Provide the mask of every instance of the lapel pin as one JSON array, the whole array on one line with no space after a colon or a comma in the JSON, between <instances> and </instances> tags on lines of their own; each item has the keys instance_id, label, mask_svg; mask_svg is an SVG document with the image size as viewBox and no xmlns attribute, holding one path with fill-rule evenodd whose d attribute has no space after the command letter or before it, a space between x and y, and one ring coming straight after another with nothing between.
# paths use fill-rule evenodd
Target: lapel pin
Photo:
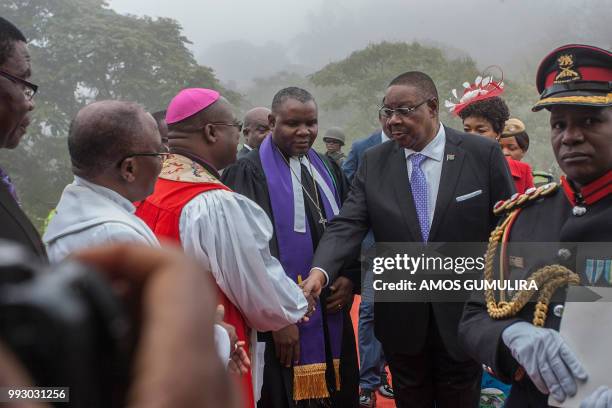
<instances>
[{"instance_id":1,"label":"lapel pin","mask_svg":"<svg viewBox=\"0 0 612 408\"><path fill-rule=\"evenodd\" d=\"M446 160L449 161L453 161L455 159L455 155L453 154L447 154L446 156Z\"/></svg>"}]
</instances>

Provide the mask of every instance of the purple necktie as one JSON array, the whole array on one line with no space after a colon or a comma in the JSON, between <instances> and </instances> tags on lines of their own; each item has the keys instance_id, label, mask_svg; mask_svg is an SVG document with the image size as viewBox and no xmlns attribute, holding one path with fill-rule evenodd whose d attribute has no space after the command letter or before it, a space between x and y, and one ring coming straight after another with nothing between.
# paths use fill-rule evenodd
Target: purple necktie
<instances>
[{"instance_id":1,"label":"purple necktie","mask_svg":"<svg viewBox=\"0 0 612 408\"><path fill-rule=\"evenodd\" d=\"M423 162L427 157L419 153L415 153L410 156L410 160L412 165L412 169L410 183L417 214L423 239L423 242L427 242L429 233L429 223L428 200L427 180L421 166Z\"/></svg>"},{"instance_id":2,"label":"purple necktie","mask_svg":"<svg viewBox=\"0 0 612 408\"><path fill-rule=\"evenodd\" d=\"M0 166L0 183L5 185L11 195L15 200L18 204L19 203L18 196L17 198L16 190L8 175Z\"/></svg>"}]
</instances>

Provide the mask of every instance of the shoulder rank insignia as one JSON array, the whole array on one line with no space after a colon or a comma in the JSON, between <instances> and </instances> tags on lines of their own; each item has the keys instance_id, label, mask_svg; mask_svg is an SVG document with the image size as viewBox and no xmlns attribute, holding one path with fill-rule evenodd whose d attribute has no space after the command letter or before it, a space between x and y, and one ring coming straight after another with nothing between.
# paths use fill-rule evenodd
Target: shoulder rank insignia
<instances>
[{"instance_id":1,"label":"shoulder rank insignia","mask_svg":"<svg viewBox=\"0 0 612 408\"><path fill-rule=\"evenodd\" d=\"M559 189L559 183L551 182L536 188L534 187L527 190L522 194L515 193L510 199L499 201L494 205L493 209L494 215L500 215L503 213L511 211L518 208L522 208L529 203L534 202L536 199L548 196Z\"/></svg>"}]
</instances>

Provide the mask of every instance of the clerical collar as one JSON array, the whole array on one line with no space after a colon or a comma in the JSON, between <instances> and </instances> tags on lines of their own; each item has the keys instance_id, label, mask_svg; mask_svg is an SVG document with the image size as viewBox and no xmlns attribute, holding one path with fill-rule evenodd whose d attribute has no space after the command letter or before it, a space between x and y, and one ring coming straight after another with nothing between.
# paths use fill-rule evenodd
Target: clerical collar
<instances>
[{"instance_id":1,"label":"clerical collar","mask_svg":"<svg viewBox=\"0 0 612 408\"><path fill-rule=\"evenodd\" d=\"M186 157L192 160L202 166L216 178L219 179L221 177L217 169L211 164L199 156L180 148L171 148L170 151L171 153L181 155Z\"/></svg>"},{"instance_id":2,"label":"clerical collar","mask_svg":"<svg viewBox=\"0 0 612 408\"><path fill-rule=\"evenodd\" d=\"M561 177L561 183L566 197L574 207L580 207L584 208L585 205L591 205L606 197L612 193L612 170L603 176L584 186L580 189L578 189L564 176Z\"/></svg>"}]
</instances>

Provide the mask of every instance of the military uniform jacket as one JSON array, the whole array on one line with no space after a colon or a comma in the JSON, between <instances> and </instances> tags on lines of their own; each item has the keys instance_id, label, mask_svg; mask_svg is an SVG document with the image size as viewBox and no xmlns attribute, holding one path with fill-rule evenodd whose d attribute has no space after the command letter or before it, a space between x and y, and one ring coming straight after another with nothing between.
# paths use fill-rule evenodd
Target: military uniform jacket
<instances>
[{"instance_id":1,"label":"military uniform jacket","mask_svg":"<svg viewBox=\"0 0 612 408\"><path fill-rule=\"evenodd\" d=\"M585 205L586 213L577 215L563 189L559 188L550 195L526 203L511 228L509 239L509 270L511 278L526 279L534 272L545 265L560 264L579 274L581 278L581 284L588 283L586 260L593 256L600 256L606 251L601 251L602 247L612 242L612 194L607 194L591 205ZM503 381L512 382L512 390L505 407L547 407L547 396L539 392L526 374L520 381L515 381L513 377L518 365L503 342L501 335L505 328L518 321L532 322L534 314L535 302L529 302L515 317L503 320L494 320L488 315L484 301L478 296L472 301L467 303L460 326L460 339L464 347L475 360L489 366ZM547 318L544 327L559 330L566 288L558 290L548 308ZM512 242L532 242L532 249L527 245L511 246ZM599 280L599 285L607 285L604 279L611 279L602 275ZM607 251L609 260L612 256L612 251Z\"/></svg>"}]
</instances>

